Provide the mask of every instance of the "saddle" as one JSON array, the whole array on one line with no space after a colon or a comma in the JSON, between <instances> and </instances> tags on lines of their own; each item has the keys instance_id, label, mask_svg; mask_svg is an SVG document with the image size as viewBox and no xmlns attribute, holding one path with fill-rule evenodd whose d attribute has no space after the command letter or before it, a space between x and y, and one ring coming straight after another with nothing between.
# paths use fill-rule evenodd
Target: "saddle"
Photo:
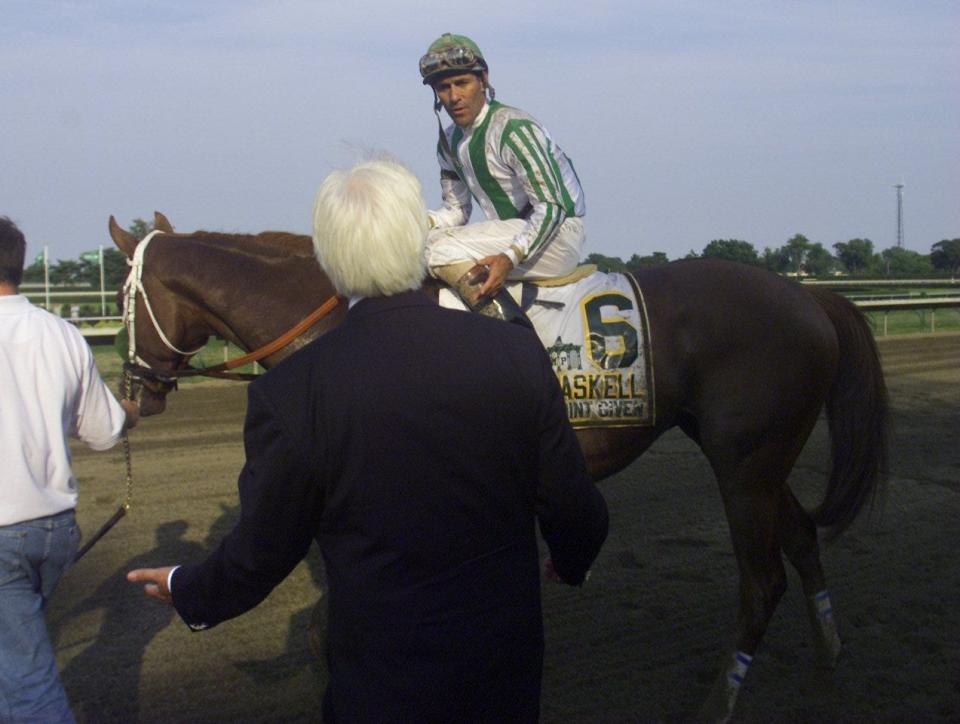
<instances>
[{"instance_id":1,"label":"saddle","mask_svg":"<svg viewBox=\"0 0 960 724\"><path fill-rule=\"evenodd\" d=\"M527 316L550 358L564 394L569 419L575 428L645 427L654 424L655 414L652 385L653 371L648 320L642 293L634 278L628 274L599 272L594 264L584 264L562 277L508 282L500 293L508 292ZM439 304L447 308L466 309L458 294L438 282L436 287Z\"/></svg>"},{"instance_id":2,"label":"saddle","mask_svg":"<svg viewBox=\"0 0 960 724\"><path fill-rule=\"evenodd\" d=\"M576 283L597 271L597 266L594 264L583 264L578 266L566 275L544 279L529 280L529 283L539 287L551 287L562 286Z\"/></svg>"}]
</instances>

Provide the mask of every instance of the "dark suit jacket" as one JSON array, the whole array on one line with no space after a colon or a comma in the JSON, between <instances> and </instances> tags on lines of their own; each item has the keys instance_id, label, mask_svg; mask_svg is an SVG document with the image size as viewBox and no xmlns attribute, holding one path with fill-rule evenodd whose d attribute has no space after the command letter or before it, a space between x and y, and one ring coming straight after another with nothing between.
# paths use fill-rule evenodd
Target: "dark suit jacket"
<instances>
[{"instance_id":1,"label":"dark suit jacket","mask_svg":"<svg viewBox=\"0 0 960 724\"><path fill-rule=\"evenodd\" d=\"M537 337L526 329L479 315L442 309L419 291L357 302L341 326L299 351L250 385L244 436L247 460L238 480L242 519L204 563L179 569L173 579L173 601L182 618L195 629L210 626L254 607L295 567L316 538L324 555L329 592L328 647L330 678L324 714L343 721L537 721L543 645L535 516L559 573L567 583L580 584L607 534L607 505L588 476L579 446L569 425L557 378Z\"/></svg>"}]
</instances>

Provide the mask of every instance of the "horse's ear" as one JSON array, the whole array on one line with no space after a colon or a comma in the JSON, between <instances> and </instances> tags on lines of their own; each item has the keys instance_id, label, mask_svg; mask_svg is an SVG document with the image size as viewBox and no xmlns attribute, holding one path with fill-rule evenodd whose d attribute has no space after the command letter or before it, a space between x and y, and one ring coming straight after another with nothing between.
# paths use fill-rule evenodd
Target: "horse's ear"
<instances>
[{"instance_id":1,"label":"horse's ear","mask_svg":"<svg viewBox=\"0 0 960 724\"><path fill-rule=\"evenodd\" d=\"M154 224L154 229L167 233L174 233L174 229L172 225L165 215L158 211L154 211L154 215L155 219Z\"/></svg>"},{"instance_id":2,"label":"horse's ear","mask_svg":"<svg viewBox=\"0 0 960 724\"><path fill-rule=\"evenodd\" d=\"M109 219L109 231L112 239L116 245L128 258L132 259L138 241L134 235L120 227L112 214Z\"/></svg>"}]
</instances>

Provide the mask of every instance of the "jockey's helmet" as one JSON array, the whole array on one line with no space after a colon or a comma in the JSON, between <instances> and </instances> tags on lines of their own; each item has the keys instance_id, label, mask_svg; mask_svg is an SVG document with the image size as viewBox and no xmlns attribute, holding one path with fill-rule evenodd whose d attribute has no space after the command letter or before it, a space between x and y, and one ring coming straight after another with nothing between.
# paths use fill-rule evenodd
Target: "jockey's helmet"
<instances>
[{"instance_id":1,"label":"jockey's helmet","mask_svg":"<svg viewBox=\"0 0 960 724\"><path fill-rule=\"evenodd\" d=\"M446 33L431 44L426 53L420 58L419 67L424 85L430 85L441 77L455 73L480 72L488 71L488 67L481 51L475 42L466 36Z\"/></svg>"}]
</instances>

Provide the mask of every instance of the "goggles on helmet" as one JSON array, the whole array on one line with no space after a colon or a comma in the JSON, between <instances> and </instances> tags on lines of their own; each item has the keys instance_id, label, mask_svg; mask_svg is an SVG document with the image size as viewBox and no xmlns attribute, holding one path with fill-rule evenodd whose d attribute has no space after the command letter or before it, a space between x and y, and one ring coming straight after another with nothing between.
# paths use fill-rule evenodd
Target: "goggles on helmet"
<instances>
[{"instance_id":1,"label":"goggles on helmet","mask_svg":"<svg viewBox=\"0 0 960 724\"><path fill-rule=\"evenodd\" d=\"M482 70L486 70L487 66L483 58L468 47L460 46L453 46L436 51L429 52L422 56L419 62L420 71L424 84L429 83L433 77L439 73L447 71L461 71L468 72Z\"/></svg>"}]
</instances>

